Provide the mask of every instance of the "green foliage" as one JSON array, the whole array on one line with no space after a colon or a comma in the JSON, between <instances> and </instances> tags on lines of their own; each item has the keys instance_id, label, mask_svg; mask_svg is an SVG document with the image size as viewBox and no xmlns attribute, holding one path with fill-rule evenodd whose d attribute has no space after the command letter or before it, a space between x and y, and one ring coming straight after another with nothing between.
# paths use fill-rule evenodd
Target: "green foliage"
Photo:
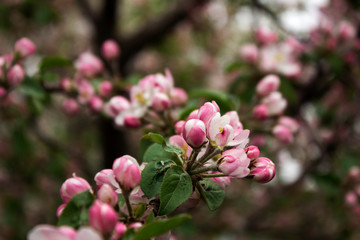
<instances>
[{"instance_id":1,"label":"green foliage","mask_svg":"<svg viewBox=\"0 0 360 240\"><path fill-rule=\"evenodd\" d=\"M225 93L207 89L196 89L191 91L189 94L191 97L198 98L205 98L209 100L214 100L219 106L222 114L223 114L229 111L236 109L235 103L233 101L229 95Z\"/></svg>"},{"instance_id":2,"label":"green foliage","mask_svg":"<svg viewBox=\"0 0 360 240\"><path fill-rule=\"evenodd\" d=\"M214 211L215 210L220 207L225 197L225 191L218 185L213 181L209 179L205 179L207 180L203 180L198 184L198 188L199 190L201 195L205 201L210 210Z\"/></svg>"},{"instance_id":3,"label":"green foliage","mask_svg":"<svg viewBox=\"0 0 360 240\"><path fill-rule=\"evenodd\" d=\"M147 164L144 170L142 171L141 178L140 186L142 190L148 198L154 197L154 196L160 192L160 188L164 178L166 171L173 165L174 165L173 161L169 160L164 160L166 161L153 161Z\"/></svg>"},{"instance_id":4,"label":"green foliage","mask_svg":"<svg viewBox=\"0 0 360 240\"><path fill-rule=\"evenodd\" d=\"M152 141L152 142L160 144L165 144L166 142L162 135L155 133L150 132L150 133L147 134L143 136L143 139Z\"/></svg>"},{"instance_id":5,"label":"green foliage","mask_svg":"<svg viewBox=\"0 0 360 240\"><path fill-rule=\"evenodd\" d=\"M43 73L47 71L55 68L66 67L71 67L72 65L72 61L68 59L60 57L49 57L45 58L40 62L39 67L40 72Z\"/></svg>"},{"instance_id":6,"label":"green foliage","mask_svg":"<svg viewBox=\"0 0 360 240\"><path fill-rule=\"evenodd\" d=\"M163 184L161 185L160 194L160 202L159 215L165 215L170 213L189 198L192 192L193 188L191 178L188 173L185 172L182 168L178 166L174 166L168 170L164 178Z\"/></svg>"},{"instance_id":7,"label":"green foliage","mask_svg":"<svg viewBox=\"0 0 360 240\"><path fill-rule=\"evenodd\" d=\"M94 200L94 196L88 191L86 191L81 193L74 196L71 200L66 206L61 215L58 222L58 226L66 225L75 228L79 227L79 226L88 224L88 211Z\"/></svg>"},{"instance_id":8,"label":"green foliage","mask_svg":"<svg viewBox=\"0 0 360 240\"><path fill-rule=\"evenodd\" d=\"M43 100L45 99L47 94L40 84L36 79L28 77L27 76L19 87L19 90L24 94L27 96L32 97L36 99Z\"/></svg>"},{"instance_id":9,"label":"green foliage","mask_svg":"<svg viewBox=\"0 0 360 240\"><path fill-rule=\"evenodd\" d=\"M162 145L155 143L154 143L146 150L142 160L145 162L158 161L171 159L173 156L173 154L165 151L164 150Z\"/></svg>"},{"instance_id":10,"label":"green foliage","mask_svg":"<svg viewBox=\"0 0 360 240\"><path fill-rule=\"evenodd\" d=\"M147 224L140 228L134 237L133 240L144 240L164 234L190 220L191 218L189 215L185 214L181 214L174 217L151 222L151 223Z\"/></svg>"}]
</instances>

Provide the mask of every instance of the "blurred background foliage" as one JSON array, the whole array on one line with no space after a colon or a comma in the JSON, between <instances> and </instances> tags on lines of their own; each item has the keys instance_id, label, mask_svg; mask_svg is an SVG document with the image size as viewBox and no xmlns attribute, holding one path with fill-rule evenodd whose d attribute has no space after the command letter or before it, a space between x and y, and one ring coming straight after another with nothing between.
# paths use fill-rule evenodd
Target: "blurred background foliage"
<instances>
[{"instance_id":1,"label":"blurred background foliage","mask_svg":"<svg viewBox=\"0 0 360 240\"><path fill-rule=\"evenodd\" d=\"M254 69L241 65L238 48L244 43L254 41L252 31L263 25L269 26L285 35L292 32L301 39L312 26L307 29L289 28L291 21L285 17L290 11L301 12L318 11L317 6L308 4L319 1L284 1L218 0L214 1L116 0L97 1L77 0L2 0L0 4L0 53L7 53L16 39L25 36L36 42L38 52L26 64L28 72L34 72L41 58L47 56L60 56L72 59L85 50L99 51L98 39L113 37L129 45L125 40L144 27L149 27L155 34L140 35L142 46L132 51L131 55L121 67L125 80L131 83L138 81L145 74L161 72L167 67L172 70L177 86L187 90L192 97L214 96L208 89L225 92L216 96L236 108L251 101L256 83L262 76ZM60 103L64 96L56 95L51 97L46 93L36 92L36 87L30 87L30 94L25 95L27 107L20 104L0 112L0 239L24 239L29 229L38 224L45 223L56 224L55 210L62 201L58 193L62 182L74 172L90 181L97 171L107 166L104 151L108 142L116 141L117 155L128 154L138 157L142 131L123 130L123 142L113 138L114 128L104 126L104 120L84 111L75 117L65 115L61 110ZM359 220L354 218L344 207L343 198L346 189L344 179L350 167L359 164L359 134L355 135L352 142L343 141L328 145L327 155L308 159L306 151L313 153L320 150L310 144L305 149L295 145L288 146L287 152L274 151L273 140L269 136L266 140L268 144L261 149L264 156L268 156L280 165L284 163L279 160L281 154L296 166L285 168L291 176L293 169L306 168L311 161L322 161L310 177L299 175L297 169L290 183L278 181L266 187L240 180L233 183L229 188L225 202L219 210L211 212L202 204L191 212L194 220L176 231L176 237L180 239L343 239L360 239ZM331 129L337 128L339 117L345 112L326 107L321 98L314 98L302 108L317 115L323 127ZM317 63L324 58L331 59L331 77L336 81L351 74L338 56L323 55L320 50L305 60ZM293 82L282 81L281 91L290 103L289 114L295 113L299 100L295 94L299 87ZM104 6L115 2L115 23L108 36L99 36L100 31L110 27L105 20L110 16ZM58 80L59 76L66 76L68 70L59 69L47 74L48 81ZM189 109L196 107L200 101L192 99L188 105ZM359 1L349 0L354 8L359 8ZM344 92L351 95L354 90L350 85ZM311 129L297 137L302 141ZM296 25L306 24L307 20L301 18ZM357 102L349 103L345 101L338 104L352 104L355 110ZM306 16L316 23L316 15ZM128 54L130 47L121 50ZM241 73L234 76L233 69ZM350 116L359 116L357 111ZM328 163L318 159L329 159ZM178 17L172 20L168 15ZM111 134L104 134L104 128ZM183 8L181 13L174 11ZM350 131L355 129L349 128L343 131ZM277 189L274 185L284 186ZM297 155L297 162L292 160ZM322 5L328 1L320 1ZM262 3L269 8L264 9Z\"/></svg>"}]
</instances>

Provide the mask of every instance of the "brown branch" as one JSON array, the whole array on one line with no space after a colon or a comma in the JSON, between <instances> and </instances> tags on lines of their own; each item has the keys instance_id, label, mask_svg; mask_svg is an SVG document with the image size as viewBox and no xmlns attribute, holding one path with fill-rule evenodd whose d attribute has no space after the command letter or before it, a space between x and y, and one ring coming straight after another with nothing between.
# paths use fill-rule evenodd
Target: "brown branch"
<instances>
[{"instance_id":1,"label":"brown branch","mask_svg":"<svg viewBox=\"0 0 360 240\"><path fill-rule=\"evenodd\" d=\"M120 62L120 66L121 70L124 70L125 65L139 52L146 46L157 43L165 37L168 33L172 32L175 26L182 21L187 19L191 15L192 11L198 7L203 5L211 0L182 0L184 1L179 1L176 5L161 16L153 20L148 22L141 27L129 36L120 38L120 45L122 48L122 53Z\"/></svg>"}]
</instances>

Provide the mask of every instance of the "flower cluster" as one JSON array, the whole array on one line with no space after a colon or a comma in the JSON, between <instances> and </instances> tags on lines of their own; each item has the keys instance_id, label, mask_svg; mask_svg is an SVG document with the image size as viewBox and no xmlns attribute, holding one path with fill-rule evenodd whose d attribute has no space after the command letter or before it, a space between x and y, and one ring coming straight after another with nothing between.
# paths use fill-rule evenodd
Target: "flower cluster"
<instances>
[{"instance_id":1,"label":"flower cluster","mask_svg":"<svg viewBox=\"0 0 360 240\"><path fill-rule=\"evenodd\" d=\"M202 177L209 177L224 188L230 181L230 177L236 178L253 177L255 181L264 183L270 181L275 175L275 166L269 159L260 157L260 152L258 148L254 146L246 147L249 141L249 137L250 131L243 128L243 124L240 122L238 114L234 111L221 115L218 105L214 101L206 103L198 109L193 111L189 116L186 121L180 121L176 123L175 128L177 135L170 137L169 142L174 145L184 150L184 154L187 162L186 169L195 174L201 174Z\"/></svg>"},{"instance_id":2,"label":"flower cluster","mask_svg":"<svg viewBox=\"0 0 360 240\"><path fill-rule=\"evenodd\" d=\"M79 240L90 239L105 239L104 236L110 236L110 240L116 240L121 239L126 230L132 228L136 229L142 226L142 223L134 217L134 204L138 204L143 195L139 186L141 175L140 167L135 159L131 156L125 155L115 160L112 169L105 169L96 174L95 179L98 190L96 196L91 205L88 211L89 223L90 226L82 226L77 232L74 228L67 226L55 227L47 225L40 225L34 228L28 235L28 240L49 239ZM88 191L93 195L93 191L90 185L85 179L78 177L74 174L73 177L66 180L61 187L60 192L61 197L64 202L57 210L57 216L61 218L69 202L78 194ZM125 199L126 204L122 205L119 201L119 196Z\"/></svg>"},{"instance_id":3,"label":"flower cluster","mask_svg":"<svg viewBox=\"0 0 360 240\"><path fill-rule=\"evenodd\" d=\"M138 84L130 88L130 100L121 96L113 96L105 106L105 112L114 119L117 126L124 126L134 128L149 124L162 128L167 126L174 121L174 114L177 114L173 110L184 105L187 101L187 94L183 89L174 87L174 81L170 71L166 70L164 75L159 73L157 74L149 75L140 80Z\"/></svg>"},{"instance_id":4,"label":"flower cluster","mask_svg":"<svg viewBox=\"0 0 360 240\"><path fill-rule=\"evenodd\" d=\"M17 40L14 47L13 52L0 56L0 101L4 100L8 94L20 84L24 81L26 75L23 64L24 60L28 57L35 53L36 49L35 45L32 41L27 38L22 38Z\"/></svg>"},{"instance_id":5,"label":"flower cluster","mask_svg":"<svg viewBox=\"0 0 360 240\"><path fill-rule=\"evenodd\" d=\"M298 57L304 50L304 46L298 41L294 38L290 37L285 41L281 42L278 41L279 37L276 33L268 29L263 28L259 28L255 33L255 38L258 44L246 44L242 46L240 50L240 54L245 62L247 62L253 65L257 66L260 72L269 73L273 73L280 74L287 77L294 78L299 77L302 68L299 62Z\"/></svg>"},{"instance_id":6,"label":"flower cluster","mask_svg":"<svg viewBox=\"0 0 360 240\"><path fill-rule=\"evenodd\" d=\"M348 191L346 192L344 202L345 200L345 204L356 216L360 216L360 184L359 186L360 180L360 167L356 166L350 169L348 173L346 184L348 185Z\"/></svg>"}]
</instances>

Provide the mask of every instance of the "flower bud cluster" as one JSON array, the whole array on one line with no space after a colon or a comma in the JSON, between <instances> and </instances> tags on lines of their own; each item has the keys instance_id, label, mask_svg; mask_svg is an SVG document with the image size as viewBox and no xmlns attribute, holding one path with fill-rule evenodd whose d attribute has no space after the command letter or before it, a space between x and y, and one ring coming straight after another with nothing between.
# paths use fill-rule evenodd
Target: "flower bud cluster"
<instances>
[{"instance_id":1,"label":"flower bud cluster","mask_svg":"<svg viewBox=\"0 0 360 240\"><path fill-rule=\"evenodd\" d=\"M139 166L138 161L129 155L125 155L114 160L113 169L103 169L95 175L95 180L97 188L96 198L90 207L88 214L90 227L82 227L77 231L70 227L61 227L57 228L49 225L40 225L34 228L28 235L28 239L32 240L39 239L58 239L83 240L85 235L93 239L104 239L103 236L110 236L112 240L120 240L128 228L139 228L143 224L135 221L134 211L139 203L146 203L145 196L139 186L141 178L141 170L144 166ZM73 174L73 177L66 180L62 185L60 191L61 198L65 202L57 209L57 215L60 219L67 205L75 195L88 191L93 195L93 191L89 183L84 179ZM122 207L119 202L119 193L130 204ZM119 212L115 209L121 208Z\"/></svg>"},{"instance_id":2,"label":"flower bud cluster","mask_svg":"<svg viewBox=\"0 0 360 240\"><path fill-rule=\"evenodd\" d=\"M0 102L5 100L9 93L24 81L26 74L24 69L23 62L26 58L34 54L36 50L36 46L30 39L26 38L22 38L17 40L14 47L13 52L6 54L0 56Z\"/></svg>"},{"instance_id":3,"label":"flower bud cluster","mask_svg":"<svg viewBox=\"0 0 360 240\"><path fill-rule=\"evenodd\" d=\"M272 74L266 76L260 80L256 87L256 91L258 95L261 99L259 104L254 108L253 113L254 117L259 120L264 120L272 116L276 116L282 114L287 105L287 101L283 98L281 93L277 91L280 85L280 80L278 76Z\"/></svg>"},{"instance_id":4,"label":"flower bud cluster","mask_svg":"<svg viewBox=\"0 0 360 240\"><path fill-rule=\"evenodd\" d=\"M275 166L268 158L259 158L260 152L256 146L252 146L245 148L249 141L249 137L250 131L243 128L243 124L240 122L238 114L234 111L228 112L221 116L219 106L214 102L207 102L202 106L191 113L185 121L180 121L175 124L175 131L177 135L170 137L169 143L184 150L184 157L186 164L186 169L192 174L199 174L200 177L208 177L224 189L230 182L230 178L241 178L250 177L259 182L264 183L272 180L275 174Z\"/></svg>"},{"instance_id":5,"label":"flower bud cluster","mask_svg":"<svg viewBox=\"0 0 360 240\"><path fill-rule=\"evenodd\" d=\"M187 101L187 93L182 89L174 87L174 81L170 71L166 70L164 75L159 73L157 74L149 75L140 80L137 85L131 87L130 92L130 100L127 99L121 96L114 96L106 103L104 108L107 115L115 119L116 126L123 126L131 128L136 128L146 124L150 124L154 126L161 127L166 126L167 122L172 122L172 110L184 105Z\"/></svg>"}]
</instances>

